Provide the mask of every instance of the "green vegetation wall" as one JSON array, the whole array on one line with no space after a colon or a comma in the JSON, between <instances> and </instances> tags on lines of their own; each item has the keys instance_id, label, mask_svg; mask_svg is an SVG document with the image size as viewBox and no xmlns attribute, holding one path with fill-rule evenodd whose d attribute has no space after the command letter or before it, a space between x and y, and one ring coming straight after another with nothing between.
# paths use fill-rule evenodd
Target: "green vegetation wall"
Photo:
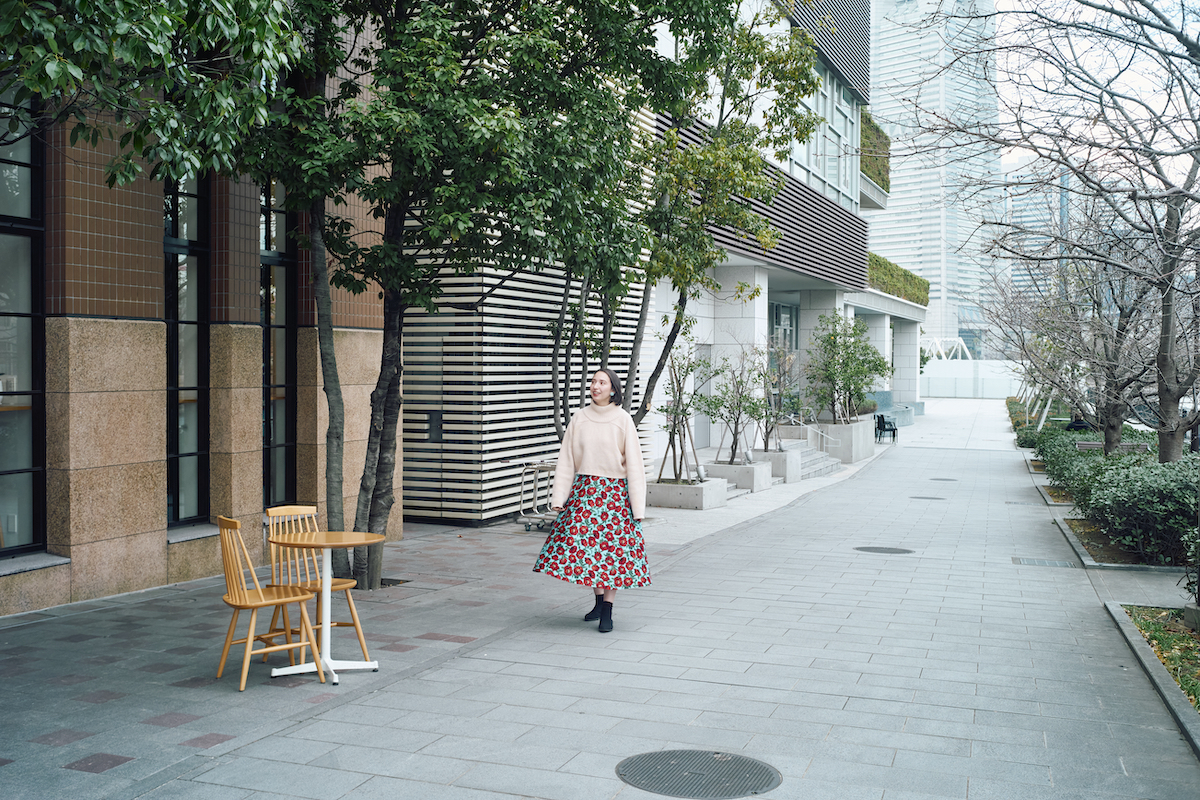
<instances>
[{"instance_id":1,"label":"green vegetation wall","mask_svg":"<svg viewBox=\"0 0 1200 800\"><path fill-rule=\"evenodd\" d=\"M863 110L861 114L860 135L860 171L885 191L890 191L890 138L873 120L869 112Z\"/></svg>"},{"instance_id":2,"label":"green vegetation wall","mask_svg":"<svg viewBox=\"0 0 1200 800\"><path fill-rule=\"evenodd\" d=\"M890 261L873 253L868 253L868 281L870 286L878 290L924 306L928 306L930 282Z\"/></svg>"}]
</instances>

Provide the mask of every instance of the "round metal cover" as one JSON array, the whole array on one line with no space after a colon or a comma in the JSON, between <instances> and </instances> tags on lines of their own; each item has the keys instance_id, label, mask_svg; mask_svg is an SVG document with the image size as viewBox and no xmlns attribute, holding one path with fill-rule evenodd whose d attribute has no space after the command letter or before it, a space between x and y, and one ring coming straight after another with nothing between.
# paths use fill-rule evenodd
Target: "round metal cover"
<instances>
[{"instance_id":1,"label":"round metal cover","mask_svg":"<svg viewBox=\"0 0 1200 800\"><path fill-rule=\"evenodd\" d=\"M945 478L931 478L930 480L934 481L949 482L957 482L959 479Z\"/></svg>"},{"instance_id":2,"label":"round metal cover","mask_svg":"<svg viewBox=\"0 0 1200 800\"><path fill-rule=\"evenodd\" d=\"M867 546L854 548L857 551L881 554L913 554L915 551L909 549L890 547Z\"/></svg>"},{"instance_id":3,"label":"round metal cover","mask_svg":"<svg viewBox=\"0 0 1200 800\"><path fill-rule=\"evenodd\" d=\"M945 500L945 497L929 496L911 496L911 499L934 500Z\"/></svg>"},{"instance_id":4,"label":"round metal cover","mask_svg":"<svg viewBox=\"0 0 1200 800\"><path fill-rule=\"evenodd\" d=\"M649 792L673 797L712 800L727 800L760 794L778 787L782 782L782 775L768 764L740 755L703 750L670 750L635 755L620 762L616 768L617 775L626 783Z\"/></svg>"}]
</instances>

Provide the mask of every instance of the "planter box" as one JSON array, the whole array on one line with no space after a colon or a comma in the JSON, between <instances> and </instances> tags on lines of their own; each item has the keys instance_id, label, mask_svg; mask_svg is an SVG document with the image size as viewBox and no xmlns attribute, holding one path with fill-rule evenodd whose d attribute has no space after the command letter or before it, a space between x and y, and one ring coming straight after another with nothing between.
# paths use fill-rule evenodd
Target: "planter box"
<instances>
[{"instance_id":1,"label":"planter box","mask_svg":"<svg viewBox=\"0 0 1200 800\"><path fill-rule=\"evenodd\" d=\"M771 487L772 470L771 463L765 461L746 465L710 464L705 464L704 468L707 475L716 478L723 478L740 488L756 492L763 491Z\"/></svg>"},{"instance_id":2,"label":"planter box","mask_svg":"<svg viewBox=\"0 0 1200 800\"><path fill-rule=\"evenodd\" d=\"M699 484L679 484L647 482L647 506L702 510L726 505L728 489L726 480L719 478L711 478Z\"/></svg>"},{"instance_id":3,"label":"planter box","mask_svg":"<svg viewBox=\"0 0 1200 800\"><path fill-rule=\"evenodd\" d=\"M1186 603L1183 612L1183 618L1186 625L1194 631L1200 631L1200 606L1194 603Z\"/></svg>"},{"instance_id":4,"label":"planter box","mask_svg":"<svg viewBox=\"0 0 1200 800\"><path fill-rule=\"evenodd\" d=\"M874 454L875 440L875 424L873 418L852 423L839 425L823 423L818 423L817 428L837 444L831 442L827 445L829 454L845 463L853 463L864 459ZM809 442L815 447L823 449L826 443L824 437L818 442Z\"/></svg>"},{"instance_id":5,"label":"planter box","mask_svg":"<svg viewBox=\"0 0 1200 800\"><path fill-rule=\"evenodd\" d=\"M786 450L781 452L769 452L764 455L771 465L773 477L783 477L786 484L801 481L802 461L802 450Z\"/></svg>"},{"instance_id":6,"label":"planter box","mask_svg":"<svg viewBox=\"0 0 1200 800\"><path fill-rule=\"evenodd\" d=\"M806 439L807 432L804 426L779 425L777 428L778 434L781 439Z\"/></svg>"}]
</instances>

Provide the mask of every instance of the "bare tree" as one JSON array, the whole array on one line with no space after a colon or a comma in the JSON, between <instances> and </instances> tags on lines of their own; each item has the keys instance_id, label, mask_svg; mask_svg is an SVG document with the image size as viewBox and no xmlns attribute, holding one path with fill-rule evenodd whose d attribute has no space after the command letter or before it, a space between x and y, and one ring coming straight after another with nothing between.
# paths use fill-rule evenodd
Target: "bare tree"
<instances>
[{"instance_id":1,"label":"bare tree","mask_svg":"<svg viewBox=\"0 0 1200 800\"><path fill-rule=\"evenodd\" d=\"M1084 252L1077 261L1054 233L1014 222L997 223L990 249L1012 263L1013 275L995 276L982 309L1008 354L1024 362L1027 377L1037 384L1051 388L1068 400L1103 437L1105 454L1113 452L1121 440L1123 422L1135 411L1149 407L1140 400L1155 384L1153 368L1158 322L1153 287L1124 269L1092 263ZM1127 249L1120 236L1109 227L1076 215L1072 222L1073 238L1083 241L1089 228L1094 236L1094 249L1114 254ZM1139 257L1136 252L1126 252L1131 263Z\"/></svg>"},{"instance_id":2,"label":"bare tree","mask_svg":"<svg viewBox=\"0 0 1200 800\"><path fill-rule=\"evenodd\" d=\"M1200 377L1196 304L1198 246L1200 242L1200 40L1196 39L1193 6L1144 0L1031 0L1015 10L999 13L977 11L975 6L947 3L924 23L940 30L971 33L947 37L947 65L972 64L976 76L997 86L1000 108L994 120L976 116L965 119L930 112L914 90L910 108L923 132L937 142L929 148L950 160L971 158L983 148L1008 148L1030 154L1044 165L1045 180L1058 182L1071 199L1101 207L1120 240L1119 248L1070 229L1049 232L1053 245L1098 276L1114 269L1148 285L1157 310L1156 347L1149 367L1154 379L1142 417L1158 433L1160 461L1180 459L1186 431L1200 423L1200 409L1180 406ZM996 190L996 181L965 188L965 195Z\"/></svg>"}]
</instances>

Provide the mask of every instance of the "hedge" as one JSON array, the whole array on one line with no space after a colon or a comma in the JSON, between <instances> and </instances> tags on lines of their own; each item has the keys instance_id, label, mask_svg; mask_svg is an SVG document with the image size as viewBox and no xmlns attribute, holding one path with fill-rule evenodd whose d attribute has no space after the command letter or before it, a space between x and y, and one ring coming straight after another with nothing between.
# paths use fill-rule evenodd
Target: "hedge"
<instances>
[{"instance_id":1,"label":"hedge","mask_svg":"<svg viewBox=\"0 0 1200 800\"><path fill-rule=\"evenodd\" d=\"M868 253L868 284L878 290L923 306L929 306L929 281L922 278L892 262L874 253Z\"/></svg>"},{"instance_id":2,"label":"hedge","mask_svg":"<svg viewBox=\"0 0 1200 800\"><path fill-rule=\"evenodd\" d=\"M869 112L863 110L860 116L860 171L886 192L890 190L890 137L873 120Z\"/></svg>"}]
</instances>

